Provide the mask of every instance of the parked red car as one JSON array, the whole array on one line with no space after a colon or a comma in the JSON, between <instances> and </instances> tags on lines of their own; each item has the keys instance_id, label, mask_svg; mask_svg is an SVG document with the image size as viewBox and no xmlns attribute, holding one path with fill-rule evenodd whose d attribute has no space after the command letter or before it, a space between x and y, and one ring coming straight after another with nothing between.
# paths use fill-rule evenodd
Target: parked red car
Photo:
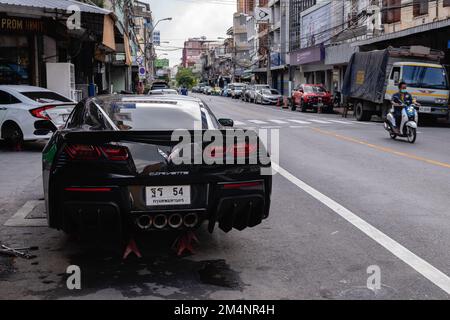
<instances>
[{"instance_id":1,"label":"parked red car","mask_svg":"<svg viewBox=\"0 0 450 320\"><path fill-rule=\"evenodd\" d=\"M322 107L324 111L331 112L333 109L333 98L331 92L327 91L323 85L317 84L304 84L295 89L292 93L292 103L291 108L294 112L297 108L300 108L301 112L305 112L309 109L312 109L314 112L318 112L319 107Z\"/></svg>"}]
</instances>

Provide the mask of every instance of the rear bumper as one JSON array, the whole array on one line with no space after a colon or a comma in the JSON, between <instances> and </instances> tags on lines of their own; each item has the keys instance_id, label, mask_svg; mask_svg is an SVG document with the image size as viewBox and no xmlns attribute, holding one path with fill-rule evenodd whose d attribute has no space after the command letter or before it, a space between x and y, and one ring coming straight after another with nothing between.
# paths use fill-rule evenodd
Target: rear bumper
<instances>
[{"instance_id":1,"label":"rear bumper","mask_svg":"<svg viewBox=\"0 0 450 320\"><path fill-rule=\"evenodd\" d=\"M419 109L419 114L422 115L427 115L439 118L443 117L448 117L449 113L449 107L445 106L440 107L436 106L433 106L421 105L421 107L428 107L430 108L430 112L421 112Z\"/></svg>"},{"instance_id":2,"label":"rear bumper","mask_svg":"<svg viewBox=\"0 0 450 320\"><path fill-rule=\"evenodd\" d=\"M52 216L50 220L57 223L51 227L61 229L69 233L96 234L106 237L134 232L166 231L196 228L207 220L210 233L212 232L217 224L225 232L229 232L234 228L238 230L256 226L269 216L271 188L271 177L265 177L264 179L252 180L261 182L257 187L238 189L228 189L224 186L231 182L204 183L205 188L192 188L204 192L200 197L193 197L192 205L188 206L148 207L136 196L136 192L130 192L131 189L145 190L145 186L101 186L95 185L96 188L106 188L111 190L107 192L71 192L66 189L80 184L55 184L52 188L56 196L50 199L49 211ZM197 221L193 225L185 220L190 218ZM180 226L175 220L180 218L183 219ZM234 186L243 181L232 181ZM88 185L93 188L93 183ZM169 223L172 218L174 223ZM146 197L142 191L142 197ZM158 224L154 223L158 219ZM153 222L148 223L149 219Z\"/></svg>"},{"instance_id":3,"label":"rear bumper","mask_svg":"<svg viewBox=\"0 0 450 320\"><path fill-rule=\"evenodd\" d=\"M304 104L306 108L314 109L318 109L319 108L319 104L316 102L308 102ZM324 102L322 106L324 108L333 108L333 103L331 102Z\"/></svg>"}]
</instances>

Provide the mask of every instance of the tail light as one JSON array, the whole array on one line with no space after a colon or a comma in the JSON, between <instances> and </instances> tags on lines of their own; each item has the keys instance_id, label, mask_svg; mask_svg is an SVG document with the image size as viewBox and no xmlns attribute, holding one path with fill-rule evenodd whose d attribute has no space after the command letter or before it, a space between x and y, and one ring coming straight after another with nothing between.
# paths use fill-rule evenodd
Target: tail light
<instances>
[{"instance_id":1,"label":"tail light","mask_svg":"<svg viewBox=\"0 0 450 320\"><path fill-rule=\"evenodd\" d=\"M116 161L124 161L128 159L128 151L125 147L117 146L112 146L108 145L110 146L102 146L101 149L106 157L109 159L107 160Z\"/></svg>"},{"instance_id":2,"label":"tail light","mask_svg":"<svg viewBox=\"0 0 450 320\"><path fill-rule=\"evenodd\" d=\"M223 157L226 153L226 149L222 146L209 146L205 149L207 157L216 158L223 158Z\"/></svg>"},{"instance_id":3,"label":"tail light","mask_svg":"<svg viewBox=\"0 0 450 320\"><path fill-rule=\"evenodd\" d=\"M254 181L252 182L247 182L229 183L225 183L222 185L223 189L244 189L249 188L262 187L263 185L263 181Z\"/></svg>"},{"instance_id":4,"label":"tail light","mask_svg":"<svg viewBox=\"0 0 450 320\"><path fill-rule=\"evenodd\" d=\"M29 111L34 117L46 120L51 120L49 116L46 114L46 110L54 108L56 106L43 106L33 109L32 109Z\"/></svg>"},{"instance_id":5,"label":"tail light","mask_svg":"<svg viewBox=\"0 0 450 320\"><path fill-rule=\"evenodd\" d=\"M257 145L256 144L244 143L238 143L233 146L228 150L228 154L233 156L236 157L247 157L254 153L257 149Z\"/></svg>"},{"instance_id":6,"label":"tail light","mask_svg":"<svg viewBox=\"0 0 450 320\"><path fill-rule=\"evenodd\" d=\"M111 161L123 161L127 160L129 156L127 148L119 146L106 145L104 146L98 146L79 144L75 144L71 145L67 145L65 148L65 151L72 160L91 161L101 159L102 155Z\"/></svg>"},{"instance_id":7,"label":"tail light","mask_svg":"<svg viewBox=\"0 0 450 320\"><path fill-rule=\"evenodd\" d=\"M238 143L230 147L226 148L219 146L209 146L205 149L206 155L212 158L223 158L225 155L231 157L238 158L247 157L256 152L257 150L257 144L243 143Z\"/></svg>"},{"instance_id":8,"label":"tail light","mask_svg":"<svg viewBox=\"0 0 450 320\"><path fill-rule=\"evenodd\" d=\"M100 153L99 149L97 147L90 145L86 145L77 144L73 145L68 145L64 148L66 152L72 160L83 160L87 161L91 160L95 160L99 159L101 154Z\"/></svg>"}]
</instances>

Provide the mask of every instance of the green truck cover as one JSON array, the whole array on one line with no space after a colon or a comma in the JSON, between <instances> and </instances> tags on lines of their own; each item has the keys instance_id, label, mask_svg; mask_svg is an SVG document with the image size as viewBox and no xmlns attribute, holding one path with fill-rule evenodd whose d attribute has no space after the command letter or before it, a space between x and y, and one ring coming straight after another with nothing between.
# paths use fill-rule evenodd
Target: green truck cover
<instances>
[{"instance_id":1,"label":"green truck cover","mask_svg":"<svg viewBox=\"0 0 450 320\"><path fill-rule=\"evenodd\" d=\"M386 87L386 73L388 68L389 54L389 50L375 50L377 51L365 52L358 52L353 54L350 60L344 79L342 90L342 94L347 97L369 101L376 103L382 103L384 99Z\"/></svg>"}]
</instances>

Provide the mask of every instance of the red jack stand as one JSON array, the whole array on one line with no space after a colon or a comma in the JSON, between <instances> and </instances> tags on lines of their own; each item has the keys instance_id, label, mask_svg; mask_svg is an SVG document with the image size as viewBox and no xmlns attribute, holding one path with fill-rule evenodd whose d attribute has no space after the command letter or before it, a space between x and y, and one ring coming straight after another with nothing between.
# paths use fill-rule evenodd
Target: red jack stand
<instances>
[{"instance_id":1,"label":"red jack stand","mask_svg":"<svg viewBox=\"0 0 450 320\"><path fill-rule=\"evenodd\" d=\"M130 240L126 248L123 256L123 260L126 260L128 256L132 253L134 253L138 258L142 258L142 256L138 248L134 239L130 239Z\"/></svg>"},{"instance_id":2,"label":"red jack stand","mask_svg":"<svg viewBox=\"0 0 450 320\"><path fill-rule=\"evenodd\" d=\"M185 251L187 251L192 254L196 254L193 248L193 242L199 243L199 241L193 231L188 231L186 232L176 239L172 247L177 253L177 256L181 256L184 252Z\"/></svg>"},{"instance_id":3,"label":"red jack stand","mask_svg":"<svg viewBox=\"0 0 450 320\"><path fill-rule=\"evenodd\" d=\"M20 152L24 149L22 149L22 145L19 143L15 144L13 147L13 151L16 152Z\"/></svg>"}]
</instances>

